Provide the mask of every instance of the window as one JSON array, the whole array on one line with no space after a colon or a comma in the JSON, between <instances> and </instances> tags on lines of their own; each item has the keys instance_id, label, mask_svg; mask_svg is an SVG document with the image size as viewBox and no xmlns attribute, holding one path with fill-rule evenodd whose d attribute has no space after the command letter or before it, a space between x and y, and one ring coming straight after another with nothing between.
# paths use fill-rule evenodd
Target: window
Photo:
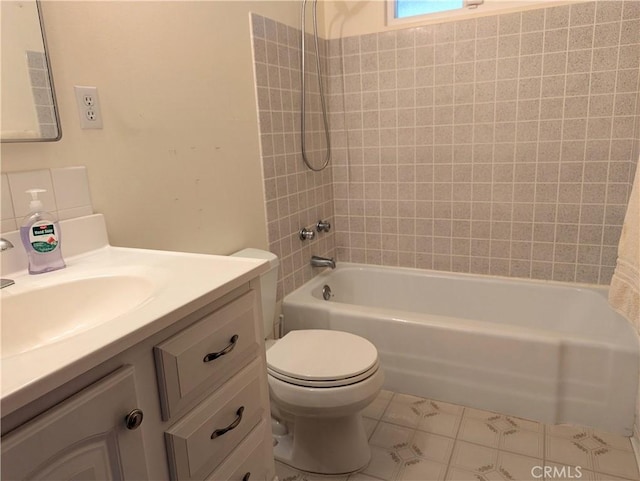
<instances>
[{"instance_id":1,"label":"window","mask_svg":"<svg viewBox=\"0 0 640 481\"><path fill-rule=\"evenodd\" d=\"M395 0L395 18L398 19L415 16L436 13L449 10L453 10L463 8L464 4L463 0Z\"/></svg>"},{"instance_id":2,"label":"window","mask_svg":"<svg viewBox=\"0 0 640 481\"><path fill-rule=\"evenodd\" d=\"M406 23L438 18L448 17L452 14L457 15L469 11L466 9L474 9L483 3L485 0L387 0L387 24Z\"/></svg>"}]
</instances>

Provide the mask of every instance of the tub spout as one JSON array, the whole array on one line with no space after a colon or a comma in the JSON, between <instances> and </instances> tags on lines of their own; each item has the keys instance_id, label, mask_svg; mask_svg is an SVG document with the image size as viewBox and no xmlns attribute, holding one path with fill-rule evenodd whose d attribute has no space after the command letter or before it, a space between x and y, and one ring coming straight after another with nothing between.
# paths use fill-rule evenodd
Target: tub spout
<instances>
[{"instance_id":1,"label":"tub spout","mask_svg":"<svg viewBox=\"0 0 640 481\"><path fill-rule=\"evenodd\" d=\"M336 264L333 258L325 258L313 255L311 259L310 263L312 267L330 267L335 270Z\"/></svg>"}]
</instances>

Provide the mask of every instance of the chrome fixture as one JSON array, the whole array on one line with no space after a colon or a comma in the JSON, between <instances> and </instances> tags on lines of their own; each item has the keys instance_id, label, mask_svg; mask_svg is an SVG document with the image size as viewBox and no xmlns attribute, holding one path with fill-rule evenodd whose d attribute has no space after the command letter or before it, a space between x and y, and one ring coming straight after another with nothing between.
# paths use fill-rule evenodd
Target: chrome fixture
<instances>
[{"instance_id":1,"label":"chrome fixture","mask_svg":"<svg viewBox=\"0 0 640 481\"><path fill-rule=\"evenodd\" d=\"M331 289L329 285L324 285L322 291L322 295L324 300L327 301L331 299L332 293Z\"/></svg>"},{"instance_id":2,"label":"chrome fixture","mask_svg":"<svg viewBox=\"0 0 640 481\"><path fill-rule=\"evenodd\" d=\"M304 241L305 240L313 240L315 237L315 231L311 230L304 227L299 231L299 236L300 240Z\"/></svg>"},{"instance_id":3,"label":"chrome fixture","mask_svg":"<svg viewBox=\"0 0 640 481\"><path fill-rule=\"evenodd\" d=\"M0 251L4 251L10 249L14 247L12 243L4 238L0 238ZM1 289L12 285L16 283L12 280L10 279L6 279L2 278L4 279L0 279L0 289Z\"/></svg>"},{"instance_id":4,"label":"chrome fixture","mask_svg":"<svg viewBox=\"0 0 640 481\"><path fill-rule=\"evenodd\" d=\"M316 224L316 230L319 232L328 232L331 228L331 224L327 221L319 220Z\"/></svg>"},{"instance_id":5,"label":"chrome fixture","mask_svg":"<svg viewBox=\"0 0 640 481\"><path fill-rule=\"evenodd\" d=\"M333 258L325 258L318 256L313 255L311 259L310 263L312 267L329 267L333 269L337 268L336 267L336 264Z\"/></svg>"},{"instance_id":6,"label":"chrome fixture","mask_svg":"<svg viewBox=\"0 0 640 481\"><path fill-rule=\"evenodd\" d=\"M326 154L325 159L321 167L317 168L312 166L306 156L305 135L306 127L305 123L306 111L306 88L305 84L306 60L306 48L305 44L306 38L306 4L307 0L303 0L301 10L301 113L301 146L302 158L306 166L311 170L315 172L319 172L326 168L330 161L331 157L331 150L329 129L326 104L322 80L323 74L321 69L320 54L318 44L317 9L317 4L318 0L313 0L313 20L316 62L316 69L323 119L324 130L326 142Z\"/></svg>"},{"instance_id":7,"label":"chrome fixture","mask_svg":"<svg viewBox=\"0 0 640 481\"><path fill-rule=\"evenodd\" d=\"M0 238L0 251L4 251L10 249L14 247L13 244L9 241L3 238Z\"/></svg>"}]
</instances>

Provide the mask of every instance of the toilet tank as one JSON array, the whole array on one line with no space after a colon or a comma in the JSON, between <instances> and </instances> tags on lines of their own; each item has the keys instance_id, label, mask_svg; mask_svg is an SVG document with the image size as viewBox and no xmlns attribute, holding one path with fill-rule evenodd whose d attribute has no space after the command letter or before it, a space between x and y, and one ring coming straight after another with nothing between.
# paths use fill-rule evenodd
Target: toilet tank
<instances>
[{"instance_id":1,"label":"toilet tank","mask_svg":"<svg viewBox=\"0 0 640 481\"><path fill-rule=\"evenodd\" d=\"M268 260L270 264L270 269L265 273L260 276L260 283L262 308L264 331L265 337L271 337L275 318L276 297L279 261L277 256L270 252L253 248L247 248L231 254L231 256Z\"/></svg>"}]
</instances>

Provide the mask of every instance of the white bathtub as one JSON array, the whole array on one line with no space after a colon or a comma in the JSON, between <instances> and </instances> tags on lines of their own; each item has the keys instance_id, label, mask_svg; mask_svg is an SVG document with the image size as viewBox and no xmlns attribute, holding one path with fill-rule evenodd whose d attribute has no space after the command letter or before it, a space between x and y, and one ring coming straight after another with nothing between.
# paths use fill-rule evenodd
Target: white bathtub
<instances>
[{"instance_id":1,"label":"white bathtub","mask_svg":"<svg viewBox=\"0 0 640 481\"><path fill-rule=\"evenodd\" d=\"M340 263L334 271L328 270L283 299L285 330L324 328L351 332L367 338L377 346L386 377L385 389L509 414L549 423L571 423L589 426L624 435L632 435L638 378L638 338L627 321L608 307L605 288L561 283ZM323 285L330 285L332 296L329 301L322 300Z\"/></svg>"}]
</instances>

